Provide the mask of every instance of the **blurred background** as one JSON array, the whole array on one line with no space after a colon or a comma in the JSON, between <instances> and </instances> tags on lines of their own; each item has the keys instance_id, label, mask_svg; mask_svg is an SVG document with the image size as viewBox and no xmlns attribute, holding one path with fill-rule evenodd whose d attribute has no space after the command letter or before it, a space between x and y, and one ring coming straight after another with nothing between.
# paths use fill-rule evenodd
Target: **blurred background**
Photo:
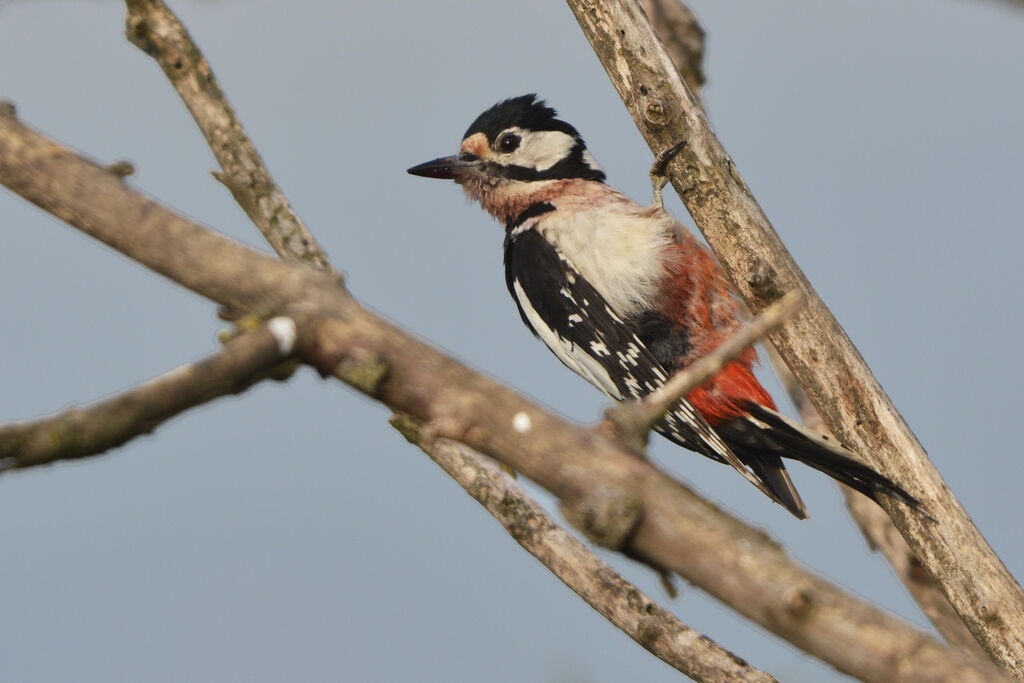
<instances>
[{"instance_id":1,"label":"blurred background","mask_svg":"<svg viewBox=\"0 0 1024 683\"><path fill-rule=\"evenodd\" d=\"M558 683L678 680L679 676L604 621L514 543L478 505L387 425L387 410L305 370L286 385L270 384L188 414L104 457L0 477L0 679L8 681L540 681ZM957 495L1014 574L1024 574L1024 545L1020 541L1020 436L1022 240L1019 197L1024 168L1023 7L1012 3L947 0L870 0L854 3L695 0L690 3L708 33L706 106L716 131L789 249L844 326ZM271 171L362 301L446 350L577 421L595 421L604 400L530 337L504 287L500 229L453 185L406 176L407 166L455 151L468 122L498 99L536 91L580 130L614 186L646 203L651 156L566 6L545 1L364 3L178 0L172 3L206 56ZM0 419L28 418L109 395L217 348L213 307L4 192L0 194ZM161 71L123 38L123 4L112 1L9 0L0 4L0 96L14 100L23 121L105 163L125 157L137 165L133 184L190 217L267 250L226 190L207 173L216 163ZM798 465L792 473L812 515L800 523L728 469L658 440L652 457L713 499L777 537L800 562L924 627L928 626L882 558L869 553L830 480ZM844 678L686 586L670 606L688 623L784 681L830 681ZM604 556L652 596L668 602L651 571L605 552ZM783 404L783 391L766 370L765 381ZM674 195L668 208L689 220Z\"/></svg>"}]
</instances>

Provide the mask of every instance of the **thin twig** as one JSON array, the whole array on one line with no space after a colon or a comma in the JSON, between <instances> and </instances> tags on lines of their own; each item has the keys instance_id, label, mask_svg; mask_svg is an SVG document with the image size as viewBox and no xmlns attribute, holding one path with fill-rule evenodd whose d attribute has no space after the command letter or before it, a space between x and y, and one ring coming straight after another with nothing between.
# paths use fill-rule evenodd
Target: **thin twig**
<instances>
[{"instance_id":1,"label":"thin twig","mask_svg":"<svg viewBox=\"0 0 1024 683\"><path fill-rule=\"evenodd\" d=\"M1005 669L1024 678L1024 592L974 525L928 459L925 452L834 317L815 292L783 245L710 127L700 107L688 91L635 0L607 0L598 4L585 0L567 0L651 150L660 150L684 138L688 143L668 168L674 185L740 295L755 312L780 292L798 288L808 293L807 311L775 331L770 337L837 437L924 503L934 520L915 515L886 499L881 502L906 540L982 647Z\"/></svg>"},{"instance_id":2,"label":"thin twig","mask_svg":"<svg viewBox=\"0 0 1024 683\"><path fill-rule=\"evenodd\" d=\"M327 257L308 229L292 209L287 199L275 183L218 84L210 67L180 21L161 0L127 0L126 35L129 41L156 60L189 110L222 168L222 172L214 174L230 191L279 256L309 264L326 271L331 270Z\"/></svg>"},{"instance_id":3,"label":"thin twig","mask_svg":"<svg viewBox=\"0 0 1024 683\"><path fill-rule=\"evenodd\" d=\"M294 340L294 322L280 318L267 325L232 339L218 352L208 357L180 367L108 399L82 407L72 407L50 417L32 421L0 424L0 471L24 468L98 455L138 436L152 432L159 425L184 411L223 396L241 393L263 379L285 380L295 370L296 363L281 363L290 355Z\"/></svg>"}]
</instances>

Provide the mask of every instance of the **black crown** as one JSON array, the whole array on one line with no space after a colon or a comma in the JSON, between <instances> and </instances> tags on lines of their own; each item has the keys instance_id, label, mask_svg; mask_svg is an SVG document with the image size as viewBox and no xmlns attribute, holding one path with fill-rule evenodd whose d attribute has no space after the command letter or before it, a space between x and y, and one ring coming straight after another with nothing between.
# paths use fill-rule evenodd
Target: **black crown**
<instances>
[{"instance_id":1,"label":"black crown","mask_svg":"<svg viewBox=\"0 0 1024 683\"><path fill-rule=\"evenodd\" d=\"M463 139L481 131L492 143L498 134L507 129L514 126L531 131L561 131L571 136L581 143L582 139L576 129L571 125L557 118L557 112L542 100L537 99L537 95L532 93L499 102L478 116L464 134Z\"/></svg>"}]
</instances>

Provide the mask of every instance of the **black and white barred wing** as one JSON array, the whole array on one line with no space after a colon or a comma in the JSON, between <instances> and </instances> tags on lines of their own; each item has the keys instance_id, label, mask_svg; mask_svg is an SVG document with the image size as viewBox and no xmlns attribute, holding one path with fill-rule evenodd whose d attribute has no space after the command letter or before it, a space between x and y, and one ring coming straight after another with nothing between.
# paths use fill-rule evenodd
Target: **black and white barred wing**
<instances>
[{"instance_id":1,"label":"black and white barred wing","mask_svg":"<svg viewBox=\"0 0 1024 683\"><path fill-rule=\"evenodd\" d=\"M632 330L611 308L603 297L554 246L534 229L511 232L505 246L506 281L524 322L565 365L617 400L642 398L666 382L669 375ZM764 487L689 402L683 399L657 428L660 433L683 446L733 466L760 489Z\"/></svg>"}]
</instances>

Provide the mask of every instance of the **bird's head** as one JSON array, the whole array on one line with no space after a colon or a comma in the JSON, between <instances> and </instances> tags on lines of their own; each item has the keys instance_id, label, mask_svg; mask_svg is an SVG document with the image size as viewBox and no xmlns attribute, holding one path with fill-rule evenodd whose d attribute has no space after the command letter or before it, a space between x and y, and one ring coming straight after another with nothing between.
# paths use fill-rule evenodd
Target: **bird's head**
<instances>
[{"instance_id":1,"label":"bird's head","mask_svg":"<svg viewBox=\"0 0 1024 683\"><path fill-rule=\"evenodd\" d=\"M410 174L432 178L451 179L460 184L470 197L479 201L491 213L503 219L527 197L559 180L578 179L604 182L605 175L574 127L556 117L556 112L532 93L500 102L478 116L465 133L457 155L439 158L407 169Z\"/></svg>"}]
</instances>

